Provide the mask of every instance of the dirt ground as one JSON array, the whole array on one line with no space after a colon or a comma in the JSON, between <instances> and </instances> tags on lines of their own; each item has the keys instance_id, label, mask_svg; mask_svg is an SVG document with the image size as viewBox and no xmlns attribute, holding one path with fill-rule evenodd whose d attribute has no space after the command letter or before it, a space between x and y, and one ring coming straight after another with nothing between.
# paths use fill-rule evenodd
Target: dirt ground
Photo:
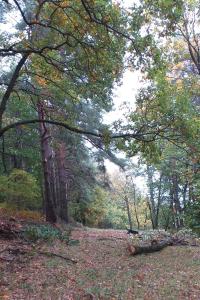
<instances>
[{"instance_id":1,"label":"dirt ground","mask_svg":"<svg viewBox=\"0 0 200 300\"><path fill-rule=\"evenodd\" d=\"M64 242L56 242L53 244L44 244L38 245L40 252L52 252L76 260L76 264L61 257L43 255L34 251L29 253L16 255L1 251L8 247L18 248L22 246L20 241L14 240L10 241L0 240L0 275L0 299L15 300L30 300L34 299L41 300L76 300L109 299L126 300L133 299L160 300L171 299L188 300L200 299L200 247L181 246L175 247L168 247L161 251L146 255L130 256L127 249L127 235L125 231L113 230L81 229L77 229L72 231L72 239L76 241L67 246Z\"/></svg>"}]
</instances>

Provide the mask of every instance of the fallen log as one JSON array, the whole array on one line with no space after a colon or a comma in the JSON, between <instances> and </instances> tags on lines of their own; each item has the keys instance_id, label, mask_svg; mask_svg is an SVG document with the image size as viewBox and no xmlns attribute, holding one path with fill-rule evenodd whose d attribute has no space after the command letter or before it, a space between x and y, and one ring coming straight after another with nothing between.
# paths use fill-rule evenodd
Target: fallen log
<instances>
[{"instance_id":1,"label":"fallen log","mask_svg":"<svg viewBox=\"0 0 200 300\"><path fill-rule=\"evenodd\" d=\"M160 251L166 247L169 246L194 246L198 247L200 246L196 243L189 243L189 241L185 240L182 237L181 239L171 236L173 237L163 240L151 240L151 244L145 245L140 245L128 244L128 251L129 251L131 255L136 255L146 253L151 253L155 252Z\"/></svg>"},{"instance_id":2,"label":"fallen log","mask_svg":"<svg viewBox=\"0 0 200 300\"><path fill-rule=\"evenodd\" d=\"M128 249L131 255L136 255L146 253L150 253L158 251L160 251L166 247L169 246L173 245L173 244L172 240L166 240L164 241L159 241L161 242L153 241L152 240L151 245L146 245L140 246L130 245L129 243L128 248Z\"/></svg>"}]
</instances>

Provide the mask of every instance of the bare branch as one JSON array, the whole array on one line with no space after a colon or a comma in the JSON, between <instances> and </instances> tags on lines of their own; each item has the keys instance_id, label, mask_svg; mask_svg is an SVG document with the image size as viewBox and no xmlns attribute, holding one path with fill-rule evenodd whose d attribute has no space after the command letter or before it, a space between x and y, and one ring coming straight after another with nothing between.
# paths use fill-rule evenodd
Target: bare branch
<instances>
[{"instance_id":1,"label":"bare branch","mask_svg":"<svg viewBox=\"0 0 200 300\"><path fill-rule=\"evenodd\" d=\"M4 113L6 109L7 103L12 92L19 75L19 73L21 69L24 65L28 57L28 54L24 54L20 60L15 70L9 83L5 93L0 104L0 129L2 126L2 118Z\"/></svg>"}]
</instances>

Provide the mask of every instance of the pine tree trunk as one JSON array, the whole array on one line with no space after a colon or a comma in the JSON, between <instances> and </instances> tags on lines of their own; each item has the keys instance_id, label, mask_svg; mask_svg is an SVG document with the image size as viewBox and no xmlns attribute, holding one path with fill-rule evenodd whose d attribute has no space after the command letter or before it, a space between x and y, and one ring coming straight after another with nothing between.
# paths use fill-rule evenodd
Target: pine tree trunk
<instances>
[{"instance_id":1,"label":"pine tree trunk","mask_svg":"<svg viewBox=\"0 0 200 300\"><path fill-rule=\"evenodd\" d=\"M45 207L46 221L51 222L49 223L54 223L58 220L57 219L55 211L55 201L54 196L56 195L52 191L54 188L54 184L52 176L52 159L53 157L52 150L49 143L50 137L48 130L45 125L46 124L41 122L40 125L41 150L41 151L44 182L44 195ZM39 119L44 120L44 112L43 103L39 101L38 106L38 111Z\"/></svg>"},{"instance_id":2,"label":"pine tree trunk","mask_svg":"<svg viewBox=\"0 0 200 300\"><path fill-rule=\"evenodd\" d=\"M60 143L56 152L57 167L57 171L59 190L59 217L64 221L67 223L69 222L68 209L67 187L67 176L65 168L66 151L64 143Z\"/></svg>"}]
</instances>

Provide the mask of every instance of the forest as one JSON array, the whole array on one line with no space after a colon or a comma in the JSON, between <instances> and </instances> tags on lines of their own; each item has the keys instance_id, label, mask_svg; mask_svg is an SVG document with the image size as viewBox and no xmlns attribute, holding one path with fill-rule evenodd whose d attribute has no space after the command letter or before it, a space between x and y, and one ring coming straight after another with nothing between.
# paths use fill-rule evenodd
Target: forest
<instances>
[{"instance_id":1,"label":"forest","mask_svg":"<svg viewBox=\"0 0 200 300\"><path fill-rule=\"evenodd\" d=\"M200 177L200 148L198 140L200 133L200 0L126 0L122 1L100 0L0 0L0 252L0 299L72 299L200 299ZM132 94L129 102L126 93L120 100L121 106L116 110L116 94L123 86L126 74L139 74L139 81L131 82ZM105 120L110 113L116 113L115 119Z\"/></svg>"}]
</instances>

